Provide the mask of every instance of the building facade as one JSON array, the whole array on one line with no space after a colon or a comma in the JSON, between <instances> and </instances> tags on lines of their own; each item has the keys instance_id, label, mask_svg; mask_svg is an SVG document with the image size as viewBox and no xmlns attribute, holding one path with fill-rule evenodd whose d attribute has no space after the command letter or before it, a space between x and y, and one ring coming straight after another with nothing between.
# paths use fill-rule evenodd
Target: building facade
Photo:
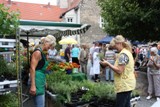
<instances>
[{"instance_id":1,"label":"building facade","mask_svg":"<svg viewBox=\"0 0 160 107\"><path fill-rule=\"evenodd\" d=\"M102 18L100 14L100 8L97 4L97 0L79 0L76 5L77 6L73 8L66 12L65 11L65 15L63 15L62 20L63 21L69 23L77 23L86 24L84 23L91 25L91 27L85 34L81 34L80 37L78 35L77 37L80 38L80 43L89 43L89 44L93 43L93 42L101 39L106 36L106 34L103 30L103 25L104 23ZM76 0L71 0L75 2Z\"/></svg>"},{"instance_id":2,"label":"building facade","mask_svg":"<svg viewBox=\"0 0 160 107\"><path fill-rule=\"evenodd\" d=\"M11 10L17 10L17 8L20 12L20 16L22 20L32 20L45 21L62 22L69 23L84 24L88 24L92 26L90 28L85 34L77 35L75 37L77 41L78 39L79 43L91 43L95 41L99 40L105 36L106 36L106 34L102 29L103 24L103 20L100 16L100 8L97 4L97 0L45 0L45 3L43 0L43 2L39 0L23 0L23 2L20 0L0 0L0 3L4 3L7 6L11 8Z\"/></svg>"},{"instance_id":3,"label":"building facade","mask_svg":"<svg viewBox=\"0 0 160 107\"><path fill-rule=\"evenodd\" d=\"M81 43L91 43L95 41L99 40L106 36L106 34L103 30L103 20L100 15L100 8L97 4L97 0L82 0L82 3L80 7L80 23L86 23L91 25L91 28L84 34L83 35L82 37L81 35Z\"/></svg>"}]
</instances>

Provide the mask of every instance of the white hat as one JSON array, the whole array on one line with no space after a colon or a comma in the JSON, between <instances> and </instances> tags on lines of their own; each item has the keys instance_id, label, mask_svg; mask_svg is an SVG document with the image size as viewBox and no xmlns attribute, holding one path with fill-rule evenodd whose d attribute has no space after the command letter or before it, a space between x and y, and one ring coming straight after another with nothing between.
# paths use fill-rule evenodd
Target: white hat
<instances>
[{"instance_id":1,"label":"white hat","mask_svg":"<svg viewBox=\"0 0 160 107\"><path fill-rule=\"evenodd\" d=\"M157 47L153 47L149 50L152 52L154 52L154 54L158 54L158 50Z\"/></svg>"}]
</instances>

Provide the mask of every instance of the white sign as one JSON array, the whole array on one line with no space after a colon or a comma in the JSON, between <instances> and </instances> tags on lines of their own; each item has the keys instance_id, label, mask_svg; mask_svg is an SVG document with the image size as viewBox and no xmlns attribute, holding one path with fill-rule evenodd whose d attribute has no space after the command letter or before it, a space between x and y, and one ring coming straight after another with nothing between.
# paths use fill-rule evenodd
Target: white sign
<instances>
[{"instance_id":1,"label":"white sign","mask_svg":"<svg viewBox=\"0 0 160 107\"><path fill-rule=\"evenodd\" d=\"M16 43L16 40L14 39L0 39L0 48L14 48Z\"/></svg>"}]
</instances>

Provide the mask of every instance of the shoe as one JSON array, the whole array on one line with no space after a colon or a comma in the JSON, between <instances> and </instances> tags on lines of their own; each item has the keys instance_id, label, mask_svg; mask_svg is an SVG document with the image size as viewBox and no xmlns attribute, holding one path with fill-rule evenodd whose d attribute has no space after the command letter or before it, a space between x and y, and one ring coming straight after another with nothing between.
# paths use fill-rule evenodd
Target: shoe
<instances>
[{"instance_id":1,"label":"shoe","mask_svg":"<svg viewBox=\"0 0 160 107\"><path fill-rule=\"evenodd\" d=\"M100 79L96 79L95 82L100 82Z\"/></svg>"},{"instance_id":2,"label":"shoe","mask_svg":"<svg viewBox=\"0 0 160 107\"><path fill-rule=\"evenodd\" d=\"M160 99L159 97L155 98L157 99L158 102Z\"/></svg>"},{"instance_id":3,"label":"shoe","mask_svg":"<svg viewBox=\"0 0 160 107\"><path fill-rule=\"evenodd\" d=\"M146 99L149 100L153 97L151 96L147 96Z\"/></svg>"},{"instance_id":4,"label":"shoe","mask_svg":"<svg viewBox=\"0 0 160 107\"><path fill-rule=\"evenodd\" d=\"M95 77L93 76L90 78L93 80L95 80Z\"/></svg>"},{"instance_id":5,"label":"shoe","mask_svg":"<svg viewBox=\"0 0 160 107\"><path fill-rule=\"evenodd\" d=\"M111 80L111 82L114 82L114 80Z\"/></svg>"}]
</instances>

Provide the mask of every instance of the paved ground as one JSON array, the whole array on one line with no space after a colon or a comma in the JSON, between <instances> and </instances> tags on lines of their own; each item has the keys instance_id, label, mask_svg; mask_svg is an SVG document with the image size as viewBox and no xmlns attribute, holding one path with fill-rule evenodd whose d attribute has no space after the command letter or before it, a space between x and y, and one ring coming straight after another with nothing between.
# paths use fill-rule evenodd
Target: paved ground
<instances>
[{"instance_id":1,"label":"paved ground","mask_svg":"<svg viewBox=\"0 0 160 107\"><path fill-rule=\"evenodd\" d=\"M137 103L136 107L151 107L156 101L156 99L154 98L150 99L152 100L147 100L146 101L145 96L141 96L141 98Z\"/></svg>"}]
</instances>

